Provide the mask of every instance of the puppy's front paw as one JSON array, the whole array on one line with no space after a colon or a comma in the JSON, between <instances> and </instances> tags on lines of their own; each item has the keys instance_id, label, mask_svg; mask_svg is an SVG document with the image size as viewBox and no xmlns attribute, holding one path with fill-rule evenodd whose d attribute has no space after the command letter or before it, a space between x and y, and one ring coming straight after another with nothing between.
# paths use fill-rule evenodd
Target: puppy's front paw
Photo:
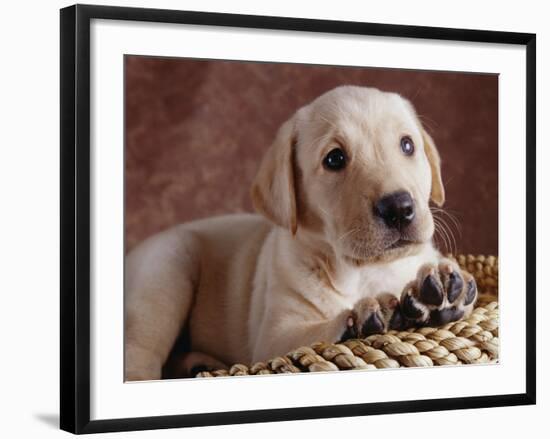
<instances>
[{"instance_id":1,"label":"puppy's front paw","mask_svg":"<svg viewBox=\"0 0 550 439\"><path fill-rule=\"evenodd\" d=\"M340 340L343 341L353 338L365 337L372 334L383 333L386 331L388 325L385 316L378 300L370 297L363 299L356 303L355 308L346 316L346 328Z\"/></svg>"},{"instance_id":2,"label":"puppy's front paw","mask_svg":"<svg viewBox=\"0 0 550 439\"><path fill-rule=\"evenodd\" d=\"M401 311L404 317L413 322L415 326L440 326L460 319L467 316L471 313L477 297L477 286L472 275L460 269L456 263L448 259L444 259L437 265L429 264L421 267L416 280L407 285L401 296Z\"/></svg>"}]
</instances>

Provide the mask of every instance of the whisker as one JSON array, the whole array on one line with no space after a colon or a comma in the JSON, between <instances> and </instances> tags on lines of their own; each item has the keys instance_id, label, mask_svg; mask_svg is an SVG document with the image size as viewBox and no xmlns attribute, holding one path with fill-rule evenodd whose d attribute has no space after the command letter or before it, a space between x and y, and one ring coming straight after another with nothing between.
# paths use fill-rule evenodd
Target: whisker
<instances>
[{"instance_id":1,"label":"whisker","mask_svg":"<svg viewBox=\"0 0 550 439\"><path fill-rule=\"evenodd\" d=\"M442 238L444 235L445 246L447 251L451 253L453 252L453 241L454 237L450 231L449 232L448 226L441 217L436 219L434 216L434 224L437 224L441 232Z\"/></svg>"},{"instance_id":2,"label":"whisker","mask_svg":"<svg viewBox=\"0 0 550 439\"><path fill-rule=\"evenodd\" d=\"M352 234L354 234L360 231L360 228L356 227L358 228L353 228L350 230L344 233L339 237L338 236L337 241L339 241L348 236Z\"/></svg>"},{"instance_id":3,"label":"whisker","mask_svg":"<svg viewBox=\"0 0 550 439\"><path fill-rule=\"evenodd\" d=\"M448 252L449 248L448 238L441 225L436 221L434 221L435 231L438 233L443 245Z\"/></svg>"},{"instance_id":4,"label":"whisker","mask_svg":"<svg viewBox=\"0 0 550 439\"><path fill-rule=\"evenodd\" d=\"M449 249L451 253L456 254L457 250L457 245L456 240L454 236L454 234L451 228L447 222L446 223L445 219L440 217L439 220L446 232L449 237L449 241L451 246L451 248Z\"/></svg>"},{"instance_id":5,"label":"whisker","mask_svg":"<svg viewBox=\"0 0 550 439\"><path fill-rule=\"evenodd\" d=\"M462 237L462 232L459 221L455 215L451 213L446 210L436 207L430 207L432 214L434 219L438 219L442 226L446 231L453 247L449 249L452 253L456 254L458 248L457 241L455 235L455 229L458 234L458 236ZM450 226L454 226L454 228Z\"/></svg>"},{"instance_id":6,"label":"whisker","mask_svg":"<svg viewBox=\"0 0 550 439\"><path fill-rule=\"evenodd\" d=\"M444 239L441 233L439 224L438 223L436 219L434 217L434 232L435 238L439 238L439 240L444 241Z\"/></svg>"},{"instance_id":7,"label":"whisker","mask_svg":"<svg viewBox=\"0 0 550 439\"><path fill-rule=\"evenodd\" d=\"M417 116L421 121L423 125L424 125L431 130L429 131L434 131L433 127L430 125L434 125L436 129L439 125L435 120L424 115L418 114Z\"/></svg>"},{"instance_id":8,"label":"whisker","mask_svg":"<svg viewBox=\"0 0 550 439\"><path fill-rule=\"evenodd\" d=\"M460 222L456 216L452 214L448 211L441 209L441 213L446 215L449 219L454 225L456 229L460 236L462 235L461 230Z\"/></svg>"},{"instance_id":9,"label":"whisker","mask_svg":"<svg viewBox=\"0 0 550 439\"><path fill-rule=\"evenodd\" d=\"M422 90L422 87L418 87L414 96L412 99L413 102L419 95Z\"/></svg>"},{"instance_id":10,"label":"whisker","mask_svg":"<svg viewBox=\"0 0 550 439\"><path fill-rule=\"evenodd\" d=\"M436 221L443 236L445 236L445 246L447 251L451 251L451 240L444 222L441 218L438 218L434 221Z\"/></svg>"}]
</instances>

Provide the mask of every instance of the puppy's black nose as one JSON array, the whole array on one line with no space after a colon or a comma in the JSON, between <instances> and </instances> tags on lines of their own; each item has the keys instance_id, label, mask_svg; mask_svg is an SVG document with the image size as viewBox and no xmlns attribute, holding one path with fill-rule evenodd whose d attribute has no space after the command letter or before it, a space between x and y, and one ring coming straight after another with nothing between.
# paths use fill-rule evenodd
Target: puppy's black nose
<instances>
[{"instance_id":1,"label":"puppy's black nose","mask_svg":"<svg viewBox=\"0 0 550 439\"><path fill-rule=\"evenodd\" d=\"M412 198L408 192L400 191L385 196L376 203L374 209L375 215L383 219L385 223L389 228L402 229L409 225L415 217L414 204Z\"/></svg>"}]
</instances>

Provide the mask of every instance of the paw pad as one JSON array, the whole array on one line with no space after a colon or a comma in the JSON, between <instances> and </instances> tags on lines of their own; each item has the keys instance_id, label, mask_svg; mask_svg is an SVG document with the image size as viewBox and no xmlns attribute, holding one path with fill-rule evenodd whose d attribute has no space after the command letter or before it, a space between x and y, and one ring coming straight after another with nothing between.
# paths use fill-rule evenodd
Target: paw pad
<instances>
[{"instance_id":1,"label":"paw pad","mask_svg":"<svg viewBox=\"0 0 550 439\"><path fill-rule=\"evenodd\" d=\"M434 305L438 306L441 305L444 299L444 295L442 286L439 280L436 279L435 275L429 274L424 280L420 288L420 299L426 304Z\"/></svg>"},{"instance_id":2,"label":"paw pad","mask_svg":"<svg viewBox=\"0 0 550 439\"><path fill-rule=\"evenodd\" d=\"M460 319L470 312L477 296L477 287L474 279L468 272L463 272L453 263L444 261L437 266L425 266L421 268L418 279L408 286L401 296L401 309L404 316L408 319L413 320L415 325L424 326L422 325L440 326Z\"/></svg>"},{"instance_id":3,"label":"paw pad","mask_svg":"<svg viewBox=\"0 0 550 439\"><path fill-rule=\"evenodd\" d=\"M362 327L362 334L365 336L384 332L384 323L378 313L373 313L367 319L364 323Z\"/></svg>"}]
</instances>

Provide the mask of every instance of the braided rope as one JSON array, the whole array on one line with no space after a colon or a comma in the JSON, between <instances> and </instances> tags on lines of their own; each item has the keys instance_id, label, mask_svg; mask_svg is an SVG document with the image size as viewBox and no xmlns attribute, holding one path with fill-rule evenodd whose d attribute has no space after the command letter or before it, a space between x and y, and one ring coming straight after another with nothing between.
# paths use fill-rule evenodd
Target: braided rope
<instances>
[{"instance_id":1,"label":"braided rope","mask_svg":"<svg viewBox=\"0 0 550 439\"><path fill-rule=\"evenodd\" d=\"M493 363L498 361L499 342L498 335L498 257L488 256L459 255L455 257L462 269L469 271L475 278L479 292L477 307L468 318L447 324L438 328L427 327L415 328L404 331L389 331L385 334L372 335L363 339L353 339L340 343L332 343L320 342L298 348L284 355L265 362L258 362L249 367L242 364L236 364L227 369L199 372L196 377L234 376L364 369L376 369L406 367L428 367L432 366L485 363Z\"/></svg>"}]
</instances>

